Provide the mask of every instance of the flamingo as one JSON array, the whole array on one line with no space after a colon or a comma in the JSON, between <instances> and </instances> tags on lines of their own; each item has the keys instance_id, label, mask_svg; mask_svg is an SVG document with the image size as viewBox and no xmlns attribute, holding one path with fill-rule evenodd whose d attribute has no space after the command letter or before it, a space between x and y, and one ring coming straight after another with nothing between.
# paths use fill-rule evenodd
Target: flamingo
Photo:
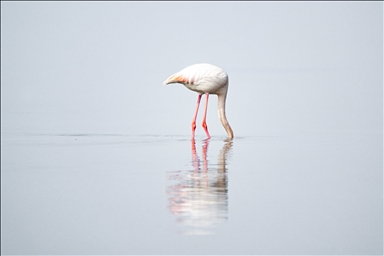
<instances>
[{"instance_id":1,"label":"flamingo","mask_svg":"<svg viewBox=\"0 0 384 256\"><path fill-rule=\"evenodd\" d=\"M206 122L206 117L208 104L209 94L216 94L218 97L218 112L220 120L228 135L228 139L233 139L234 135L226 117L225 110L225 105L228 88L228 74L222 69L213 65L205 63L197 64L189 66L174 74L164 81L164 85L175 83L180 83L189 89L198 93L197 103L192 123L192 139L193 141L196 128L196 120L201 98L204 93L206 95L206 99L202 124L202 126L207 136L207 139L211 138Z\"/></svg>"}]
</instances>

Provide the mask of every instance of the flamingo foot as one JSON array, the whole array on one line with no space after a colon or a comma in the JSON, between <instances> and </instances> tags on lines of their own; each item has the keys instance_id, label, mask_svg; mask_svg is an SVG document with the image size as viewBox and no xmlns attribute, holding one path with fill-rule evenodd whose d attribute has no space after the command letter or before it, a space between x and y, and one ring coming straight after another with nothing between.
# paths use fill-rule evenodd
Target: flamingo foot
<instances>
[{"instance_id":1,"label":"flamingo foot","mask_svg":"<svg viewBox=\"0 0 384 256\"><path fill-rule=\"evenodd\" d=\"M194 120L192 123L192 139L194 139L194 136L196 128L196 123Z\"/></svg>"},{"instance_id":2,"label":"flamingo foot","mask_svg":"<svg viewBox=\"0 0 384 256\"><path fill-rule=\"evenodd\" d=\"M207 140L208 139L212 137L210 136L206 122L204 122L203 121L202 126L207 136Z\"/></svg>"}]
</instances>

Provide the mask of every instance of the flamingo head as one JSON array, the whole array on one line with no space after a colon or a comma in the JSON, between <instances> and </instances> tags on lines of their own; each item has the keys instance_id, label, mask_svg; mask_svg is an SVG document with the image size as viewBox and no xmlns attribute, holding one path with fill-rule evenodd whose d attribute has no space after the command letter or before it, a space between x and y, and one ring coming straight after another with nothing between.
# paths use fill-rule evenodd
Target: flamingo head
<instances>
[{"instance_id":1,"label":"flamingo head","mask_svg":"<svg viewBox=\"0 0 384 256\"><path fill-rule=\"evenodd\" d=\"M171 76L166 80L165 80L163 84L165 85L175 83L180 83L182 84L189 83L188 79L182 75L178 74L175 74Z\"/></svg>"}]
</instances>

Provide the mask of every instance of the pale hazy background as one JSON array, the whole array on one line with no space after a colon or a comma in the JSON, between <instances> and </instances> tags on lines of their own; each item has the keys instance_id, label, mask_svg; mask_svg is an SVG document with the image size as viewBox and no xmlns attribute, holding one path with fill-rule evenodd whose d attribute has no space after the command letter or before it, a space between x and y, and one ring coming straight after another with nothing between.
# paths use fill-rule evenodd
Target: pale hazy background
<instances>
[{"instance_id":1,"label":"pale hazy background","mask_svg":"<svg viewBox=\"0 0 384 256\"><path fill-rule=\"evenodd\" d=\"M24 2L1 1L1 227L2 254L308 254L383 254L383 2ZM236 136L232 144L224 144L226 134L217 117L217 96L210 97L207 122L212 136L209 147L201 141L205 135L198 125L196 150L201 162L206 152L208 170L195 168L194 153L190 140L190 125L198 95L179 85L162 86L163 81L172 74L189 65L202 62L214 64L227 71L230 81L226 114ZM167 200L167 192L189 195L191 208L178 210L188 214L205 203L195 191L207 176L210 180L214 201L215 210L207 210L207 222L217 223L211 236L181 235L173 231L181 228Z\"/></svg>"},{"instance_id":2,"label":"pale hazy background","mask_svg":"<svg viewBox=\"0 0 384 256\"><path fill-rule=\"evenodd\" d=\"M208 62L221 67L229 73L228 118L237 136L292 130L381 130L382 120L382 2L242 2L110 2L2 2L1 25L1 68L2 132L79 133L188 134L197 96L180 85L163 86L162 82L170 75L193 63ZM217 119L216 97L211 97L208 124L213 134L226 134Z\"/></svg>"}]
</instances>

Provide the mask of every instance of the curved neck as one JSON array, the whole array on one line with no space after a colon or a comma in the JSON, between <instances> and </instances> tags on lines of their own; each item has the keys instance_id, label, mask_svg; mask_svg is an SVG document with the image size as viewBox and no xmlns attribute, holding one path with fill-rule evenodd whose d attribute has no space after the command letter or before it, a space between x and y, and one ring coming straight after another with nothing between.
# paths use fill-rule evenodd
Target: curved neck
<instances>
[{"instance_id":1,"label":"curved neck","mask_svg":"<svg viewBox=\"0 0 384 256\"><path fill-rule=\"evenodd\" d=\"M231 139L234 137L233 132L230 126L226 117L225 110L225 106L227 91L226 91L223 93L218 94L218 112L220 120L226 131L228 135L229 139Z\"/></svg>"}]
</instances>

